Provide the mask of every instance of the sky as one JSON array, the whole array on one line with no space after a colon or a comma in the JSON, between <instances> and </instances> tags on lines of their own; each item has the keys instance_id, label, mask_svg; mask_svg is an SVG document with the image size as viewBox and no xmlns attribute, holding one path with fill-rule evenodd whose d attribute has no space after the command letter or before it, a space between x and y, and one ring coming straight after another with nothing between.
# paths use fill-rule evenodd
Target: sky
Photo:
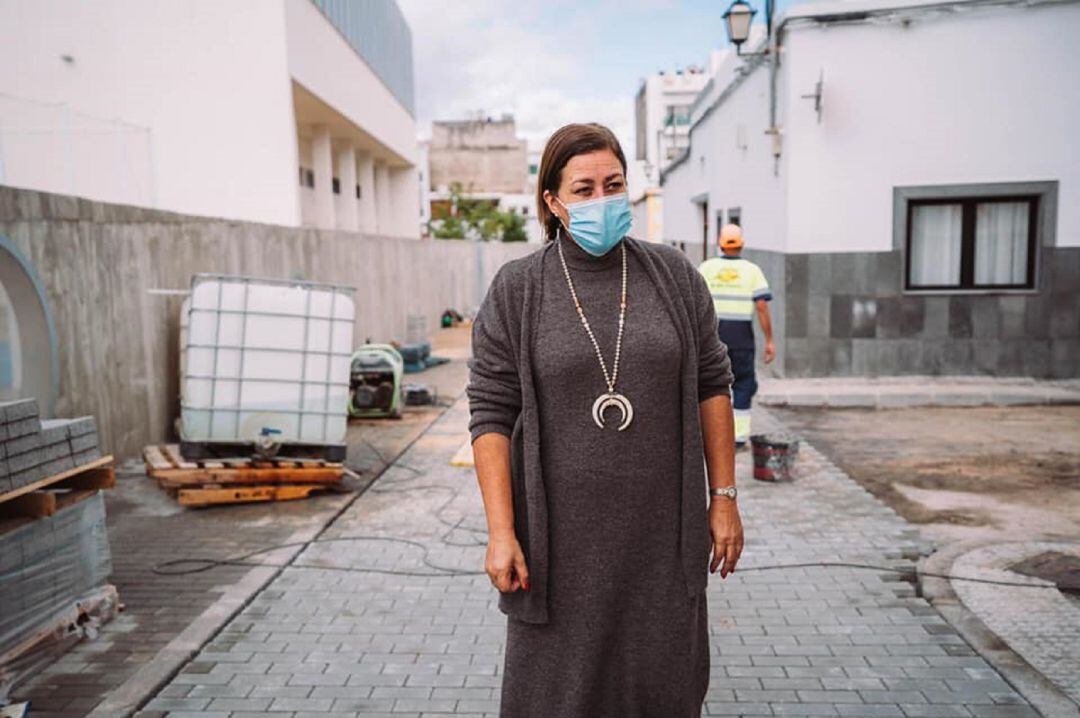
<instances>
[{"instance_id":1,"label":"sky","mask_svg":"<svg viewBox=\"0 0 1080 718\"><path fill-rule=\"evenodd\" d=\"M514 114L518 131L538 151L551 131L568 122L597 121L614 130L629 154L634 146L633 103L642 78L652 73L707 64L709 51L728 45L722 16L730 2L723 0L454 0L397 0L412 30L418 125L421 136L430 136L430 121ZM763 0L750 0L759 11L755 19L764 17Z\"/></svg>"}]
</instances>

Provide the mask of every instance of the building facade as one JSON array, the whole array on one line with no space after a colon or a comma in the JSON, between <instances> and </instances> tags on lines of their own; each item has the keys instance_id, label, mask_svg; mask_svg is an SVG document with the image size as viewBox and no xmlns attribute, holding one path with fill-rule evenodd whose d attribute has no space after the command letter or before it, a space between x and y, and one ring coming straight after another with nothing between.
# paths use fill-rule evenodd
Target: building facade
<instances>
[{"instance_id":1,"label":"building facade","mask_svg":"<svg viewBox=\"0 0 1080 718\"><path fill-rule=\"evenodd\" d=\"M446 188L455 183L460 183L467 191L509 193L525 193L528 185L528 153L526 141L516 136L516 125L513 117L505 115L499 119L483 118L472 120L433 122L428 159L431 170L431 185L433 189Z\"/></svg>"},{"instance_id":2,"label":"building facade","mask_svg":"<svg viewBox=\"0 0 1080 718\"><path fill-rule=\"evenodd\" d=\"M4 0L0 3L0 184L204 216L415 237L419 213L411 33L394 0L351 3L340 0L244 0L226 3L193 0L159 3L119 0L95 2Z\"/></svg>"},{"instance_id":3,"label":"building facade","mask_svg":"<svg viewBox=\"0 0 1080 718\"><path fill-rule=\"evenodd\" d=\"M660 186L660 174L674 161L678 159L688 146L691 110L696 99L706 86L725 54L722 50L711 53L707 67L692 66L684 70L657 73L642 80L635 101L635 147L628 178L634 219L634 230L638 237L651 241L661 241L663 233L662 190Z\"/></svg>"},{"instance_id":4,"label":"building facade","mask_svg":"<svg viewBox=\"0 0 1080 718\"><path fill-rule=\"evenodd\" d=\"M774 290L773 319L779 357L773 370L786 376L980 374L1073 378L1080 374L1080 148L1073 135L1080 120L1080 66L1073 39L1080 30L1080 3L969 2L945 3L836 2L795 7L777 22L770 55L729 59L693 106L688 149L663 175L665 237L698 261L715 254L719 226L732 220L744 228L747 256L762 265Z\"/></svg>"},{"instance_id":5,"label":"building facade","mask_svg":"<svg viewBox=\"0 0 1080 718\"><path fill-rule=\"evenodd\" d=\"M540 158L528 149L526 140L517 136L515 119L508 114L498 119L488 117L466 120L433 122L431 140L425 143L430 180L428 187L429 216L437 218L449 210L451 186L460 185L463 194L473 199L489 202L501 210L522 216L529 242L540 242L540 230L535 205L536 171Z\"/></svg>"}]
</instances>

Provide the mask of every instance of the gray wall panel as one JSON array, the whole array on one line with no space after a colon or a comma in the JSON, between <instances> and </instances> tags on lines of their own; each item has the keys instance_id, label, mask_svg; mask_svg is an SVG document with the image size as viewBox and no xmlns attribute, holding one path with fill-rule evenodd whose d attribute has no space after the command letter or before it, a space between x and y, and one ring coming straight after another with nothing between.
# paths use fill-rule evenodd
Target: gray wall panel
<instances>
[{"instance_id":1,"label":"gray wall panel","mask_svg":"<svg viewBox=\"0 0 1080 718\"><path fill-rule=\"evenodd\" d=\"M1039 290L1018 292L942 293L905 293L901 291L902 254L898 252L786 255L784 292L786 332L778 373L791 377L838 375L866 376L916 374L1027 376L1042 378L1080 377L1080 247L1042 247L1036 277Z\"/></svg>"}]
</instances>

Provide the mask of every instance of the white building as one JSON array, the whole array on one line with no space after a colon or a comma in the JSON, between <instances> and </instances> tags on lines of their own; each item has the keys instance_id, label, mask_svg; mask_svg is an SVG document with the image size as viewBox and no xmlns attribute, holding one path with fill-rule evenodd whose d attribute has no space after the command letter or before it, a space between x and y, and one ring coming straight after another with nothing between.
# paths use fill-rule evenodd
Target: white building
<instances>
[{"instance_id":1,"label":"white building","mask_svg":"<svg viewBox=\"0 0 1080 718\"><path fill-rule=\"evenodd\" d=\"M628 181L634 217L634 230L638 237L652 241L659 241L663 238L662 193L659 185L660 175L688 146L691 109L695 100L705 87L724 54L716 50L710 56L709 66L704 68L695 66L673 72L660 72L643 79L635 99L635 153L630 162Z\"/></svg>"},{"instance_id":2,"label":"white building","mask_svg":"<svg viewBox=\"0 0 1080 718\"><path fill-rule=\"evenodd\" d=\"M709 75L706 69L692 66L684 70L657 73L646 78L642 81L635 99L635 159L644 161L649 180L656 184L659 179L659 173L681 154L688 144L691 106L708 81Z\"/></svg>"},{"instance_id":3,"label":"white building","mask_svg":"<svg viewBox=\"0 0 1080 718\"><path fill-rule=\"evenodd\" d=\"M687 152L663 174L665 237L698 261L713 254L720 224L732 220L744 226L748 255L762 264L777 296L773 313L780 358L774 369L786 375L963 374L981 373L1051 377L1080 375L1080 173L1080 58L1075 39L1080 33L1080 4L1068 0L1033 3L1008 0L939 2L848 1L796 6L774 24L777 47L766 57L729 58L693 108Z\"/></svg>"},{"instance_id":4,"label":"white building","mask_svg":"<svg viewBox=\"0 0 1080 718\"><path fill-rule=\"evenodd\" d=\"M394 0L347 3L334 0L172 0L166 3L137 0L0 0L0 183L114 202L194 214L296 226L301 225L417 237L418 206L411 33Z\"/></svg>"}]
</instances>

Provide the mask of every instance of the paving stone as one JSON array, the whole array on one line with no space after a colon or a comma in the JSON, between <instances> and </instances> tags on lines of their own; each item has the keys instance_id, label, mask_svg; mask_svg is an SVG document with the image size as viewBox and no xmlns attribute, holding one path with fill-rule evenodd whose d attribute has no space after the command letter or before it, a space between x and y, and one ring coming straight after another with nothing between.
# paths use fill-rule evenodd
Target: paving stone
<instances>
[{"instance_id":1,"label":"paving stone","mask_svg":"<svg viewBox=\"0 0 1080 718\"><path fill-rule=\"evenodd\" d=\"M937 612L891 572L832 566L747 570L756 567L829 561L910 568L927 546L916 530L810 446L800 452L798 477L793 482L771 483L751 480L748 451L736 456L747 542L738 572L724 581L712 575L708 591L711 641L711 681L703 715L898 716L937 715L982 716L985 709L1020 712L1029 708L948 626ZM193 662L215 664L208 672L178 674L172 686L192 685L183 700L215 687L197 682L232 678L225 686L246 685L251 694L240 698L285 714L378 716L497 715L506 619L495 607L491 587L479 577L389 575L384 570L420 570L414 550L371 541L345 552L340 542L312 545L240 613ZM427 544L432 563L473 568L483 565L484 532L464 533L452 547L437 540L447 529L435 511L462 517L462 525L484 526L483 507L472 469L450 466L448 460L466 435L467 405L460 399L401 457L400 464L422 468L424 479L459 489L451 505L443 494L403 502L392 492L371 491L350 507L322 534L327 540L362 535L407 536ZM414 471L390 471L374 487L387 490L417 478ZM764 431L783 429L767 411L756 409L755 422ZM208 707L246 705L218 695Z\"/></svg>"}]
</instances>

